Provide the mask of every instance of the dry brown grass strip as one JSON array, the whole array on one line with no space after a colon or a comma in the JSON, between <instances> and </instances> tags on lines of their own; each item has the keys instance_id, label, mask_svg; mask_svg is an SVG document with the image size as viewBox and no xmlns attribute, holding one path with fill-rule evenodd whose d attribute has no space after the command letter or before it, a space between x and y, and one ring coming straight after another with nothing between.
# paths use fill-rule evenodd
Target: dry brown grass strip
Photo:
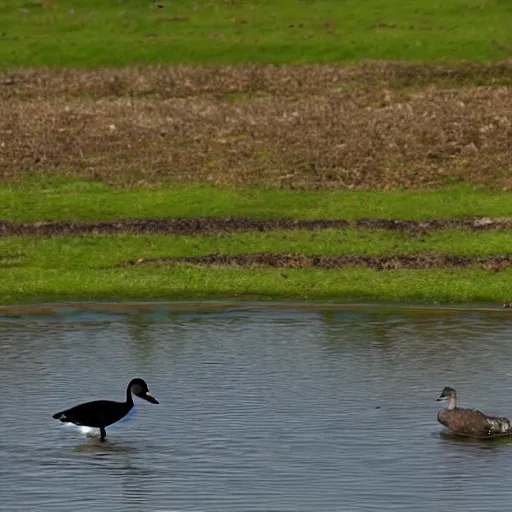
<instances>
[{"instance_id":1,"label":"dry brown grass strip","mask_svg":"<svg viewBox=\"0 0 512 512\"><path fill-rule=\"evenodd\" d=\"M511 85L477 86L471 83L479 76L487 82L512 80L512 63L496 65L436 66L369 64L352 69L330 66L278 67L220 67L135 68L94 71L21 71L0 75L0 159L0 178L13 180L35 172L60 173L122 185L146 184L155 185L176 181L207 182L224 186L255 185L294 189L359 189L428 188L458 181L468 181L503 190L512 189L512 89ZM458 86L444 87L447 81Z\"/></svg>"},{"instance_id":2,"label":"dry brown grass strip","mask_svg":"<svg viewBox=\"0 0 512 512\"><path fill-rule=\"evenodd\" d=\"M114 96L146 97L152 95L167 97L211 94L254 93L290 96L323 92L332 87L349 87L368 89L387 87L421 86L439 84L472 85L477 82L488 84L508 82L512 79L512 59L491 64L474 63L440 64L368 61L359 65L336 66L332 65L280 65L192 66L144 66L91 70L54 69L50 68L22 69L0 72L0 99L8 100L19 99L38 99L73 96L99 98Z\"/></svg>"},{"instance_id":3,"label":"dry brown grass strip","mask_svg":"<svg viewBox=\"0 0 512 512\"><path fill-rule=\"evenodd\" d=\"M209 254L200 256L157 258L142 258L122 263L118 266L159 265L169 265L183 263L211 266L236 266L246 268L256 268L256 267L289 269L294 268L316 268L330 270L335 270L350 266L364 267L379 270L422 269L457 268L464 268L479 265L483 268L490 271L498 271L510 267L512 260L512 256L467 257L447 254L433 253L418 253L403 255L376 256L358 255L320 256L302 254L276 253L261 253L230 255L217 254Z\"/></svg>"},{"instance_id":4,"label":"dry brown grass strip","mask_svg":"<svg viewBox=\"0 0 512 512\"><path fill-rule=\"evenodd\" d=\"M126 219L114 221L88 222L60 221L42 221L30 223L20 223L0 220L0 236L45 236L103 234L160 234L203 235L223 233L257 232L335 229L353 228L360 229L374 229L403 232L412 235L423 235L429 232L448 229L468 229L476 231L493 230L507 231L512 229L512 218L493 219L488 217L481 217L469 219L433 219L425 221L416 221L396 219L358 219L354 220L336 219L325 219L313 220L288 218L274 219L255 219L243 217L201 217L197 218Z\"/></svg>"}]
</instances>

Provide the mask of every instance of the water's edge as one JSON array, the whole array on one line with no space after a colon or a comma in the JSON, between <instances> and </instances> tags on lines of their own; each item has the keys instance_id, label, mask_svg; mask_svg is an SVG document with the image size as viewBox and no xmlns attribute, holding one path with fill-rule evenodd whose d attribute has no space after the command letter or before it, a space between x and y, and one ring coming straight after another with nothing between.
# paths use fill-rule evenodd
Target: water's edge
<instances>
[{"instance_id":1,"label":"water's edge","mask_svg":"<svg viewBox=\"0 0 512 512\"><path fill-rule=\"evenodd\" d=\"M372 311L401 310L413 311L452 312L474 311L479 312L499 312L512 314L512 308L496 305L496 303L459 304L445 305L440 304L432 305L428 304L392 303L381 302L375 303L365 303L361 302L349 303L321 302L289 301L208 300L196 301L191 301L103 302L70 302L0 305L0 319L2 315L61 314L69 314L71 310L100 311L111 311L131 313L160 309L164 309L170 312L203 311L219 311L229 309L247 310L256 309L285 309L319 311L368 310Z\"/></svg>"}]
</instances>

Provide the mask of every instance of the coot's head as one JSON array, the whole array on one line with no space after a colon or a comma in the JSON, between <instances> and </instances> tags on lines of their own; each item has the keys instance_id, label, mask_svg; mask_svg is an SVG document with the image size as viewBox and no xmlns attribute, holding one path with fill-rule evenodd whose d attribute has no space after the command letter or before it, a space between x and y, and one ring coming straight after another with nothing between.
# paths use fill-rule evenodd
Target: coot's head
<instances>
[{"instance_id":1,"label":"coot's head","mask_svg":"<svg viewBox=\"0 0 512 512\"><path fill-rule=\"evenodd\" d=\"M437 398L437 401L447 400L452 399L456 399L456 390L450 387L445 387L442 391L441 395Z\"/></svg>"},{"instance_id":2,"label":"coot's head","mask_svg":"<svg viewBox=\"0 0 512 512\"><path fill-rule=\"evenodd\" d=\"M137 396L151 403L158 404L159 402L153 397L149 391L147 384L143 379L139 378L135 378L130 382L129 387L132 393Z\"/></svg>"}]
</instances>

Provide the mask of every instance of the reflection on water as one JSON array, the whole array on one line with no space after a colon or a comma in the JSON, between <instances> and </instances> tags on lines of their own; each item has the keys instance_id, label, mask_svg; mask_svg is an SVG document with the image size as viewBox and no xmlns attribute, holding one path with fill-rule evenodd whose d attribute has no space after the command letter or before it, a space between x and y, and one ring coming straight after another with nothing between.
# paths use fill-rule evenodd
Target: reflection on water
<instances>
[{"instance_id":1,"label":"reflection on water","mask_svg":"<svg viewBox=\"0 0 512 512\"><path fill-rule=\"evenodd\" d=\"M512 454L512 439L482 441L454 436L437 423L437 397L445 384L457 388L460 406L476 407L489 414L512 415L512 343L512 316L500 312L452 311L277 309L252 307L172 310L161 305L153 308L84 310L67 308L35 315L7 314L0 317L0 461L0 510L77 511L283 511L485 511L506 510L512 497L511 472L507 470ZM123 400L127 382L136 375L146 379L160 406L137 401L135 413L126 421L107 429L107 443L100 443L97 433L64 426L50 417L55 411L96 397Z\"/></svg>"}]
</instances>

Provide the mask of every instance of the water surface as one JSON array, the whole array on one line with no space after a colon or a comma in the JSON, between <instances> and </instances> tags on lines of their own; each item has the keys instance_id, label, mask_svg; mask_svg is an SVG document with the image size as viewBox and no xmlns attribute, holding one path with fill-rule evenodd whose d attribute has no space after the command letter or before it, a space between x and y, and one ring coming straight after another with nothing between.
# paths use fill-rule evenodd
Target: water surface
<instances>
[{"instance_id":1,"label":"water surface","mask_svg":"<svg viewBox=\"0 0 512 512\"><path fill-rule=\"evenodd\" d=\"M131 310L70 308L36 314L3 314L0 318L0 511L242 511L315 511L506 511L512 499L512 442L471 441L444 436L435 416L440 405L435 400L445 385L456 387L461 406L473 406L491 414L512 415L512 316L503 312L349 309L345 310L243 307L171 309L162 305ZM135 411L126 421L107 429L107 443L100 443L96 431L88 434L51 419L54 412L87 400L101 398L122 400L129 380L136 375L145 378L159 405L136 401Z\"/></svg>"}]
</instances>

